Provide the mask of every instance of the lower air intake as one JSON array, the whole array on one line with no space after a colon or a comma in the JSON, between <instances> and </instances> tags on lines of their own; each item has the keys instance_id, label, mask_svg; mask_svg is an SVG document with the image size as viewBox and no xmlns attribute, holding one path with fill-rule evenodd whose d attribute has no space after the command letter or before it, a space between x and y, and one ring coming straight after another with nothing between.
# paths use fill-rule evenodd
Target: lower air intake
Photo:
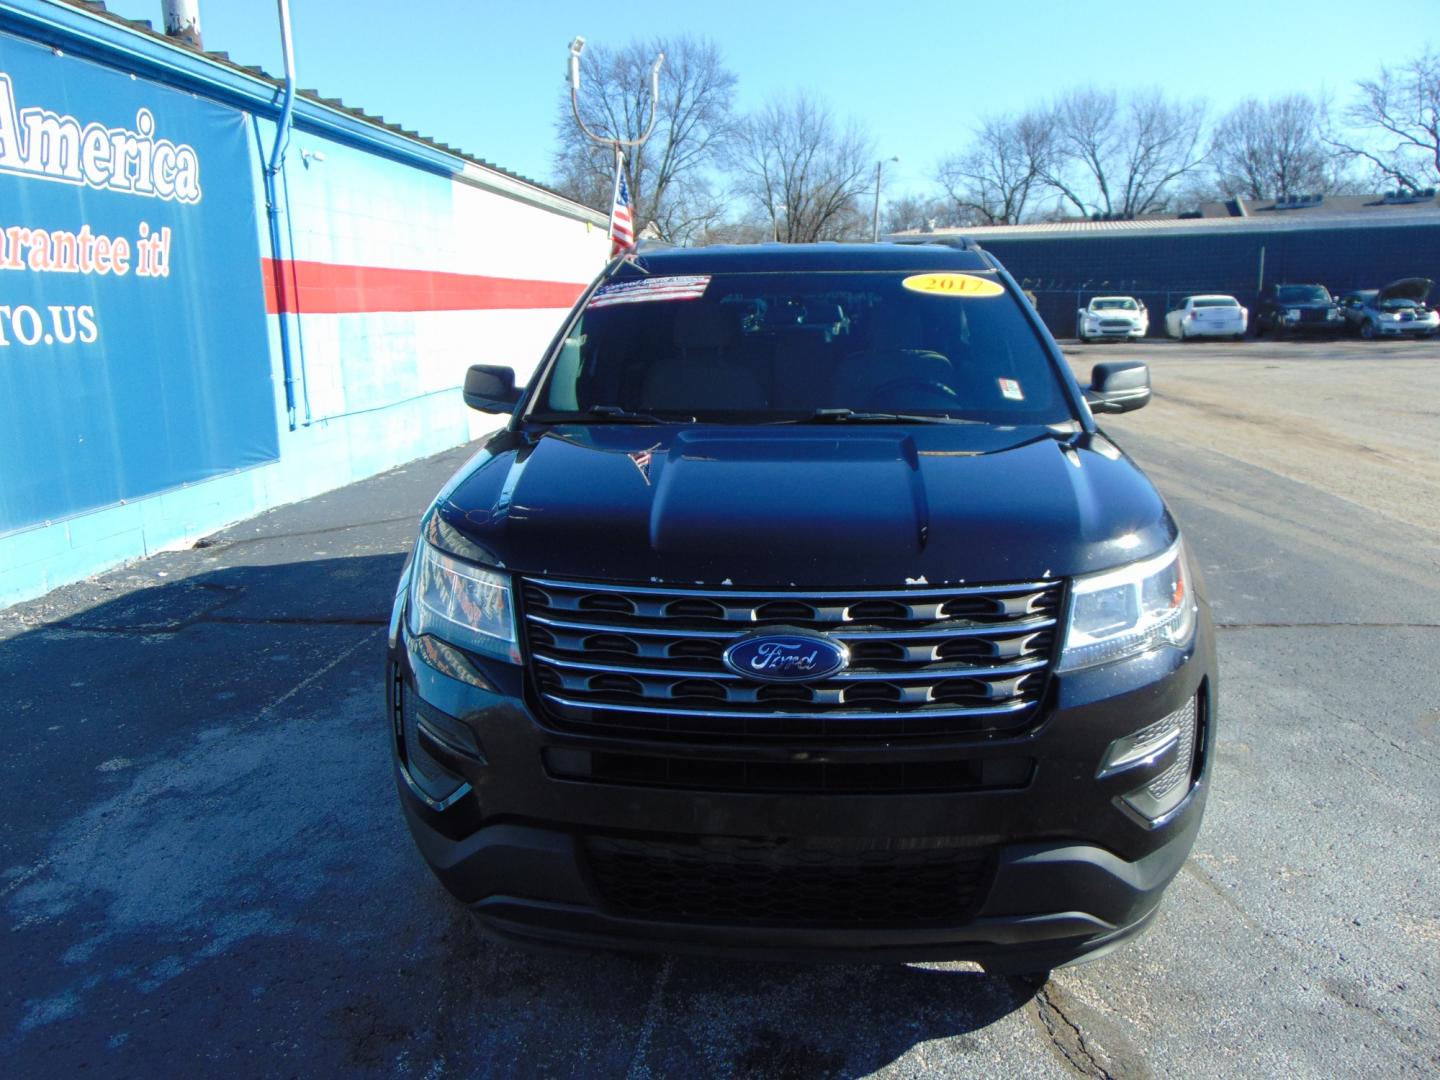
<instances>
[{"instance_id":1,"label":"lower air intake","mask_svg":"<svg viewBox=\"0 0 1440 1080\"><path fill-rule=\"evenodd\" d=\"M589 865L606 907L617 914L650 918L791 926L911 925L924 922L953 923L965 920L976 906L991 862L989 851L972 847L937 846L937 839L899 840L864 845L822 846L817 842L755 841L729 839L686 842L594 837L585 842Z\"/></svg>"}]
</instances>

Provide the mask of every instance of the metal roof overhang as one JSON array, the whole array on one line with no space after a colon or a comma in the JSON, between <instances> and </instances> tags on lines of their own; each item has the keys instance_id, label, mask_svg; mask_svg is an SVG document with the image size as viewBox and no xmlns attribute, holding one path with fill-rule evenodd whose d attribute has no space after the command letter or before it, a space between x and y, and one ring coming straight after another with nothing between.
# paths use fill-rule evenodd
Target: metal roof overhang
<instances>
[{"instance_id":1,"label":"metal roof overhang","mask_svg":"<svg viewBox=\"0 0 1440 1080\"><path fill-rule=\"evenodd\" d=\"M50 45L63 53L95 61L271 119L278 119L283 89L275 82L110 19L53 0L8 0L0 9L0 30ZM418 168L444 175L516 200L604 227L609 219L597 211L473 161L304 96L296 96L293 116L295 127Z\"/></svg>"}]
</instances>

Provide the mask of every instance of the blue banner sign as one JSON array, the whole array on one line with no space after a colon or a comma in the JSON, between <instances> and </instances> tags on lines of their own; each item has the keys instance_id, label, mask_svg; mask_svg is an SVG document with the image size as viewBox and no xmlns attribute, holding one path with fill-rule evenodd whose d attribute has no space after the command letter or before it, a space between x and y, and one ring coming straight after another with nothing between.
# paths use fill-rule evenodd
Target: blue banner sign
<instances>
[{"instance_id":1,"label":"blue banner sign","mask_svg":"<svg viewBox=\"0 0 1440 1080\"><path fill-rule=\"evenodd\" d=\"M0 534L203 480L278 458L276 411L268 346L247 117L242 113L0 33Z\"/></svg>"}]
</instances>

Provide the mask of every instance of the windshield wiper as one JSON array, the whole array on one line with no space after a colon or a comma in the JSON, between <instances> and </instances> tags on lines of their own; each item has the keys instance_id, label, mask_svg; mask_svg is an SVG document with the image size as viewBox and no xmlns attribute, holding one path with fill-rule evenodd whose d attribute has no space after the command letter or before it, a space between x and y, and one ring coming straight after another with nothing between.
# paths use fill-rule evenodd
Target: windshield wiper
<instances>
[{"instance_id":1,"label":"windshield wiper","mask_svg":"<svg viewBox=\"0 0 1440 1080\"><path fill-rule=\"evenodd\" d=\"M570 412L532 413L525 417L526 421L557 423L571 422L602 423L685 424L697 422L695 416L681 416L665 417L653 414L628 410L614 405L596 405L584 410Z\"/></svg>"},{"instance_id":2,"label":"windshield wiper","mask_svg":"<svg viewBox=\"0 0 1440 1080\"><path fill-rule=\"evenodd\" d=\"M782 421L778 423L911 423L934 424L979 424L983 421L932 414L914 414L874 411L860 411L847 408L821 408L815 410L808 418Z\"/></svg>"}]
</instances>

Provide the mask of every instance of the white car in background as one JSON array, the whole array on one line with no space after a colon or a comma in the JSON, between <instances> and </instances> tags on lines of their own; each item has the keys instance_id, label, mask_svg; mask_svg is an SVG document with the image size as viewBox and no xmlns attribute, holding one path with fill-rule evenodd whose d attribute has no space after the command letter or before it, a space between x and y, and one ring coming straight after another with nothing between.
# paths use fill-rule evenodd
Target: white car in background
<instances>
[{"instance_id":1,"label":"white car in background","mask_svg":"<svg viewBox=\"0 0 1440 1080\"><path fill-rule=\"evenodd\" d=\"M1226 337L1238 340L1244 336L1248 322L1248 311L1234 297L1222 294L1193 295L1184 299L1178 308L1167 313L1165 317L1165 329L1168 336L1184 341L1202 337Z\"/></svg>"},{"instance_id":2,"label":"white car in background","mask_svg":"<svg viewBox=\"0 0 1440 1080\"><path fill-rule=\"evenodd\" d=\"M1077 310L1077 336L1082 343L1098 340L1129 340L1145 336L1149 328L1148 312L1144 304L1129 296L1102 296L1093 298L1086 307Z\"/></svg>"}]
</instances>

